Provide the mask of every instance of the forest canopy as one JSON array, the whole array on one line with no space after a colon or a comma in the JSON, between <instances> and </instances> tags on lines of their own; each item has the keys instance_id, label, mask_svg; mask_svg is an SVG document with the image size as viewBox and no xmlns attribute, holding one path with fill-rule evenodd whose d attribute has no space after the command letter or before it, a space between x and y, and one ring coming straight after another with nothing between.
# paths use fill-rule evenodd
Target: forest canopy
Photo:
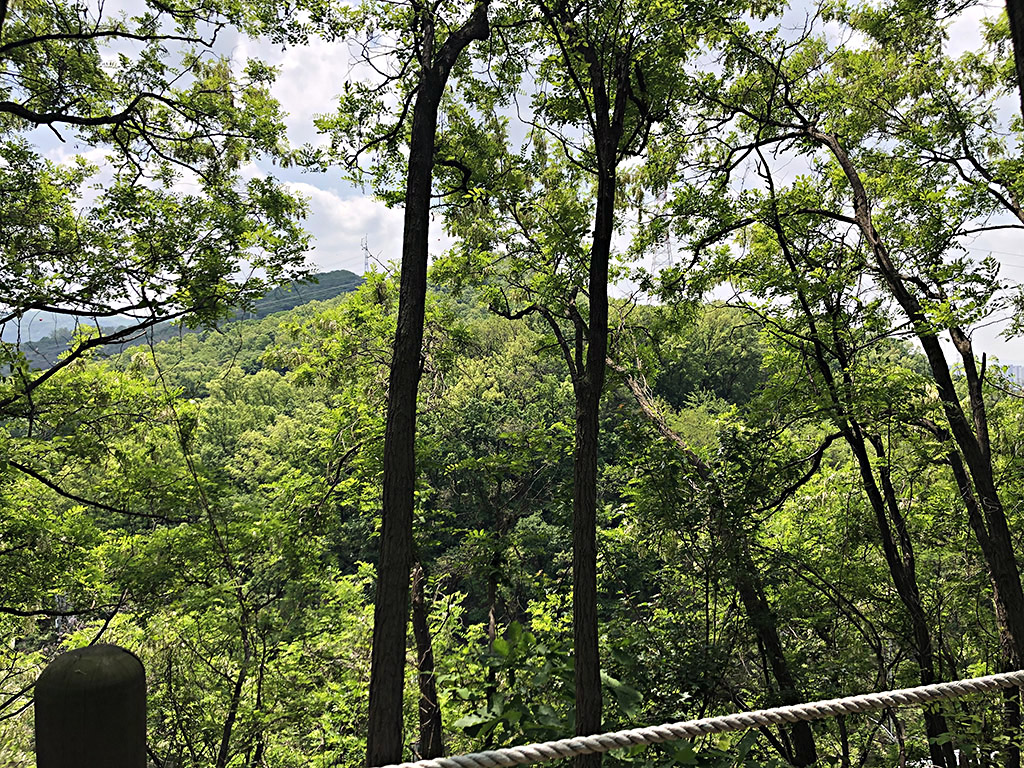
<instances>
[{"instance_id":1,"label":"forest canopy","mask_svg":"<svg viewBox=\"0 0 1024 768\"><path fill-rule=\"evenodd\" d=\"M133 651L147 667L148 755L153 768L373 766L1024 668L1022 385L986 346L991 324L1019 346L1024 297L1006 270L1024 224L1024 8L931 2L693 3L671 0L520 0L516 2L137 2L118 12L97 4L0 0L0 712L0 766L34 765L33 686L42 669L64 650L111 642ZM1021 766L1020 691L992 695L579 757L574 766ZM360 186L402 215L401 243L362 274L321 270L299 175ZM316 142L290 136L271 65L224 52L226 38L297 51L320 45L344 62L315 111Z\"/></svg>"}]
</instances>

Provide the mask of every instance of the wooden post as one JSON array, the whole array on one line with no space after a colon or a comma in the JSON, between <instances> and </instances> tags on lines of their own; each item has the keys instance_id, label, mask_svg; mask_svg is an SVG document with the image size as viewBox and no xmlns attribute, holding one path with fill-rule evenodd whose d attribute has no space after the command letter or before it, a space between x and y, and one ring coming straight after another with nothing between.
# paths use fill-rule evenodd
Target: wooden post
<instances>
[{"instance_id":1,"label":"wooden post","mask_svg":"<svg viewBox=\"0 0 1024 768\"><path fill-rule=\"evenodd\" d=\"M142 663L135 655L115 645L97 645L67 652L54 659L39 676L35 689L35 736L37 768L146 768L146 696L145 673Z\"/></svg>"}]
</instances>

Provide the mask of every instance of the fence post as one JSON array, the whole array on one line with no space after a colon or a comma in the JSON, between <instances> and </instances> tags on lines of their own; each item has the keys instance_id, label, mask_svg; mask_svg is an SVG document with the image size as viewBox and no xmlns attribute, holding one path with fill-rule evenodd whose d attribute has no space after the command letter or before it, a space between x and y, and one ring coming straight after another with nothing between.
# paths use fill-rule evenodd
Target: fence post
<instances>
[{"instance_id":1,"label":"fence post","mask_svg":"<svg viewBox=\"0 0 1024 768\"><path fill-rule=\"evenodd\" d=\"M37 768L146 768L146 696L145 673L142 663L135 655L115 645L96 645L67 652L54 659L39 676L35 688L35 737Z\"/></svg>"}]
</instances>

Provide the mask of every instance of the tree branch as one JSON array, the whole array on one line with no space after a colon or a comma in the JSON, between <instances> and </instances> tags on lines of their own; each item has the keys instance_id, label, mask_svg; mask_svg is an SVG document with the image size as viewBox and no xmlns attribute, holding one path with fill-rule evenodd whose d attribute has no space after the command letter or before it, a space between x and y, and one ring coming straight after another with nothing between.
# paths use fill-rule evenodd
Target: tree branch
<instances>
[{"instance_id":1,"label":"tree branch","mask_svg":"<svg viewBox=\"0 0 1024 768\"><path fill-rule=\"evenodd\" d=\"M59 495L74 502L109 512L121 515L151 519L169 523L185 523L190 521L184 518L171 518L166 516L140 512L135 512L128 509L114 507L107 504L79 496L62 488L56 483L33 469L8 458L7 463L13 468L34 479Z\"/></svg>"}]
</instances>

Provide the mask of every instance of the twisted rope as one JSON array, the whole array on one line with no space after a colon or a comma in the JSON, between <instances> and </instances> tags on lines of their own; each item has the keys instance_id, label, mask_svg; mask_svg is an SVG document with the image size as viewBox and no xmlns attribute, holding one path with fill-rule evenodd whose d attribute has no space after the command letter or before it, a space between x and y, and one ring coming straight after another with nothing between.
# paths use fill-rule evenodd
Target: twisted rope
<instances>
[{"instance_id":1,"label":"twisted rope","mask_svg":"<svg viewBox=\"0 0 1024 768\"><path fill-rule=\"evenodd\" d=\"M849 714L923 703L1016 686L1024 688L1024 670L957 681L773 708L582 737L565 739L445 758L439 758L389 766L384 768L495 768L530 764L586 754L599 753L635 745L645 745L692 738L706 734L750 729L756 727L815 720Z\"/></svg>"}]
</instances>

